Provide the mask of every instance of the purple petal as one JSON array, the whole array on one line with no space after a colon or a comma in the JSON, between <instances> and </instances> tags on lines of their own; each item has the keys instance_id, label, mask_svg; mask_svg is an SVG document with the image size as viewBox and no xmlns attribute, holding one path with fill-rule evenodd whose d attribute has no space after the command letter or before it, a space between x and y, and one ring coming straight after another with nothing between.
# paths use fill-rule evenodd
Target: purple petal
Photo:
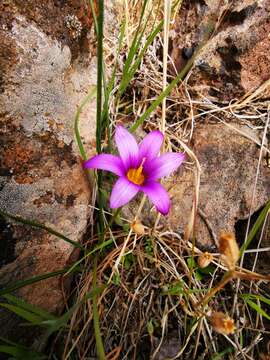
<instances>
[{"instance_id":1,"label":"purple petal","mask_svg":"<svg viewBox=\"0 0 270 360\"><path fill-rule=\"evenodd\" d=\"M144 170L147 175L148 180L156 180L168 175L174 171L180 166L186 156L182 153L165 153L165 154L158 157L154 159L150 162L147 161L144 165Z\"/></svg>"},{"instance_id":2,"label":"purple petal","mask_svg":"<svg viewBox=\"0 0 270 360\"><path fill-rule=\"evenodd\" d=\"M117 126L115 135L115 139L119 152L121 158L125 166L125 167L127 171L130 167L135 168L139 166L138 161L138 154L139 152L137 143L135 139L125 128L121 126Z\"/></svg>"},{"instance_id":3,"label":"purple petal","mask_svg":"<svg viewBox=\"0 0 270 360\"><path fill-rule=\"evenodd\" d=\"M140 187L134 184L129 181L124 177L120 177L115 184L112 190L111 196L110 199L110 207L113 208L118 208L125 205L126 204L135 196L140 189Z\"/></svg>"},{"instance_id":4,"label":"purple petal","mask_svg":"<svg viewBox=\"0 0 270 360\"><path fill-rule=\"evenodd\" d=\"M151 132L144 138L139 147L139 157L140 159L147 158L147 160L150 160L156 157L158 154L164 138L163 134L160 131L156 130Z\"/></svg>"},{"instance_id":5,"label":"purple petal","mask_svg":"<svg viewBox=\"0 0 270 360\"><path fill-rule=\"evenodd\" d=\"M105 170L112 172L119 176L123 176L125 172L125 169L121 159L119 157L109 154L101 154L95 156L84 162L83 167L85 168L89 168Z\"/></svg>"},{"instance_id":6,"label":"purple petal","mask_svg":"<svg viewBox=\"0 0 270 360\"><path fill-rule=\"evenodd\" d=\"M142 186L141 189L150 199L153 203L159 212L164 215L167 215L170 209L170 201L168 193L162 185L156 182L152 181L151 181Z\"/></svg>"}]
</instances>

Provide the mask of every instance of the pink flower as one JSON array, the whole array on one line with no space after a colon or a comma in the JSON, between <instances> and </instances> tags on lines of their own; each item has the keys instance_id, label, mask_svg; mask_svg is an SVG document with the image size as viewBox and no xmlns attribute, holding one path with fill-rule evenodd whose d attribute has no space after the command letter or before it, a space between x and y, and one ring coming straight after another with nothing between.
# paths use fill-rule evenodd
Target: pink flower
<instances>
[{"instance_id":1,"label":"pink flower","mask_svg":"<svg viewBox=\"0 0 270 360\"><path fill-rule=\"evenodd\" d=\"M170 198L165 188L157 181L161 178L168 175L179 167L183 161L185 157L183 153L168 153L158 156L163 140L163 134L159 131L152 131L145 137L139 146L133 136L123 126L117 126L115 136L115 140L119 151L120 157L109 154L103 154L97 155L84 162L84 167L105 170L109 171L119 176L119 178L113 188L110 199L110 208L117 208L125 205L140 191L144 192L153 203L158 211L164 215L168 214L170 207Z\"/></svg>"}]
</instances>

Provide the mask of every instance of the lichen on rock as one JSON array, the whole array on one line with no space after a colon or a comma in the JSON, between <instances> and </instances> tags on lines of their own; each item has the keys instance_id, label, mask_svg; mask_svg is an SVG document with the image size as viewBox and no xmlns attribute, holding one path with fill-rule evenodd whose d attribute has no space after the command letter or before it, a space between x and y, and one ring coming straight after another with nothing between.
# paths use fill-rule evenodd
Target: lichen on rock
<instances>
[{"instance_id":1,"label":"lichen on rock","mask_svg":"<svg viewBox=\"0 0 270 360\"><path fill-rule=\"evenodd\" d=\"M196 58L192 76L189 82L193 89L214 101L227 102L240 97L249 91L253 91L270 78L269 55L268 49L270 45L269 32L269 19L270 1L244 0L246 1L235 1L230 4L226 1L212 1L184 2L176 19L172 41L171 55L176 67L170 69L175 75L175 70L180 71L188 60L186 55L188 49L191 55L204 38L207 31L213 26L214 31L210 39Z\"/></svg>"},{"instance_id":2,"label":"lichen on rock","mask_svg":"<svg viewBox=\"0 0 270 360\"><path fill-rule=\"evenodd\" d=\"M0 54L5 55L0 59L1 73L1 91L0 95L1 111L1 148L0 152L1 170L1 179L0 208L12 214L37 221L53 228L78 242L81 240L87 226L91 211L89 206L91 190L84 176L78 151L74 140L73 125L74 117L77 107L95 84L96 70L96 59L91 53L89 37L92 21L89 11L85 16L83 1L71 1L65 4L55 1L49 1L43 4L28 0L24 2L13 0L3 2L0 6L2 11L0 17ZM6 220L2 226L10 226L9 237L5 244L7 253L12 254L1 262L0 283L3 286L10 282L61 269L67 266L74 253L73 246L44 231ZM18 294L31 303L53 312L59 312L64 304L60 278L53 278L19 290ZM92 150L95 134L95 102L89 102L81 116L81 134L87 150ZM80 32L76 38L66 26L65 19L68 15L76 17L81 24ZM4 333L9 334L13 330L7 326Z\"/></svg>"}]
</instances>

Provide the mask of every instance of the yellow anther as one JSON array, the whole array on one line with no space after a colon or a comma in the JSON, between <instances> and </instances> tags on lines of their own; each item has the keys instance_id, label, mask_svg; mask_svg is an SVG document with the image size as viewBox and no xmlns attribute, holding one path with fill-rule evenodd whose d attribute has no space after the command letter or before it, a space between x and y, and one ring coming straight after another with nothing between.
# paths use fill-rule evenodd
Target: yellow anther
<instances>
[{"instance_id":1,"label":"yellow anther","mask_svg":"<svg viewBox=\"0 0 270 360\"><path fill-rule=\"evenodd\" d=\"M145 179L145 177L143 173L143 165L145 161L145 158L143 158L141 165L137 168L130 168L127 173L127 176L128 180L132 182L137 185L141 185L144 183Z\"/></svg>"}]
</instances>

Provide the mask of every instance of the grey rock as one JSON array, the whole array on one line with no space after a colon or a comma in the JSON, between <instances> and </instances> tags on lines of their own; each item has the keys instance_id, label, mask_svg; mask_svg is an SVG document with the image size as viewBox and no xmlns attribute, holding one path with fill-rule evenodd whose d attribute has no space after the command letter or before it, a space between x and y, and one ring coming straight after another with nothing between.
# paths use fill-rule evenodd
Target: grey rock
<instances>
[{"instance_id":1,"label":"grey rock","mask_svg":"<svg viewBox=\"0 0 270 360\"><path fill-rule=\"evenodd\" d=\"M91 190L83 172L77 146L74 140L73 125L74 117L77 107L87 94L96 81L96 59L91 53L89 36L91 28L90 18L84 18L81 12L83 8L83 0L79 5L59 5L53 1L38 3L28 0L23 5L15 0L1 3L0 27L1 79L0 102L1 106L0 121L1 143L0 158L1 162L0 193L0 208L14 215L37 221L53 228L77 242L81 241L91 214L90 201ZM75 260L78 253L73 246L43 231L6 220L0 220L3 231L1 237L2 252L0 266L0 283L3 287L11 282L62 269ZM63 285L61 279L57 277L22 288L16 293L27 301L54 313L60 311L63 306ZM81 117L81 132L87 151L92 152L95 138L95 100L85 107ZM65 20L67 16L75 16L80 24L80 32L74 36L70 23ZM9 335L15 325L11 316L6 314L3 321L10 325L1 328L6 330L1 335Z\"/></svg>"},{"instance_id":2,"label":"grey rock","mask_svg":"<svg viewBox=\"0 0 270 360\"><path fill-rule=\"evenodd\" d=\"M186 49L196 49L198 45L203 43L210 28L214 29L211 36L196 58L192 74L189 81L193 91L214 101L225 102L241 97L247 92L255 91L260 86L270 79L270 59L268 50L270 46L269 31L269 16L270 4L269 0L263 1L250 0L240 1L228 1L218 0L216 1L205 1L203 5L196 3L183 2L174 26L171 56L178 72L183 68L186 62ZM265 97L269 96L269 85L265 90ZM171 72L175 74L174 66L170 65Z\"/></svg>"},{"instance_id":3,"label":"grey rock","mask_svg":"<svg viewBox=\"0 0 270 360\"><path fill-rule=\"evenodd\" d=\"M197 126L194 133L192 149L196 155L201 165L201 175L199 205L196 223L196 240L201 244L209 245L218 239L218 235L222 231L234 232L237 220L248 218L250 209L254 212L259 209L268 201L270 194L270 171L264 159L261 163L260 172L255 193L254 203L252 205L252 196L259 156L260 147L255 143L260 141L257 133L246 126L230 122L229 126L222 124L202 124ZM194 176L192 172L186 169L180 176L173 177L168 183L173 204L168 221L169 226L182 232L186 229L194 195Z\"/></svg>"}]
</instances>

